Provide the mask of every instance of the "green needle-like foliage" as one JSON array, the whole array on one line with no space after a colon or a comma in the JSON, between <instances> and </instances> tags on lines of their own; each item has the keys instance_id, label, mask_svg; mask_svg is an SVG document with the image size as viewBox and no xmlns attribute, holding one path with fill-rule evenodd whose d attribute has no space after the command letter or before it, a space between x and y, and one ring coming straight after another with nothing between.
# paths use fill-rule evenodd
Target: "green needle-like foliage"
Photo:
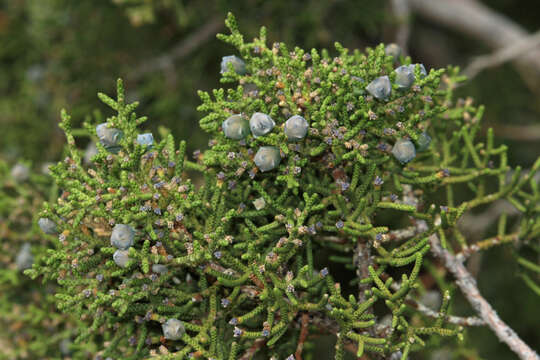
<instances>
[{"instance_id":1,"label":"green needle-like foliage","mask_svg":"<svg viewBox=\"0 0 540 360\"><path fill-rule=\"evenodd\" d=\"M23 274L23 270L32 266L32 262L39 262L54 243L54 236L42 235L37 225L38 214L44 200L52 195L56 197L56 188L51 185L51 178L45 174L33 173L27 165L17 164L10 170L6 162L0 161L0 237L1 241L0 272L0 343L2 347L0 351L0 360L25 359L57 359L63 356L70 356L74 359L87 359L95 350L92 342L76 346L71 343L82 324L68 313L64 314L57 311L54 295L56 284L52 282L33 281Z\"/></svg>"},{"instance_id":2,"label":"green needle-like foliage","mask_svg":"<svg viewBox=\"0 0 540 360\"><path fill-rule=\"evenodd\" d=\"M290 359L302 343L312 341L320 334L333 334L337 337L335 359L343 359L346 351L403 360L436 337L461 337L462 328L446 322L451 297L445 290L437 318L427 318L410 306L406 299L418 296L420 274L431 271L425 264L429 253L428 237L436 233L447 250L454 252L476 251L497 244L536 238L539 231L537 184L534 179L540 160L525 174L508 166L505 146L495 147L491 130L485 143L477 141L483 108L474 106L471 100L454 100L452 91L462 79L455 68L432 70L424 76L421 65L413 66L415 80L411 88L401 89L395 84L395 66L410 64L411 58L386 56L383 44L364 52L350 51L337 44L335 57L327 51L293 49L282 43L267 44L264 27L253 42L245 42L231 14L225 21L232 34L218 36L236 48L246 67L246 74L238 75L230 65L221 80L237 87L201 93L202 128L211 135L210 148L191 162L185 156L186 145L167 134L150 148L136 143L140 125L147 119L135 116L136 103L126 104L121 80L115 100L100 93L99 98L117 113L107 120L108 127L122 131L118 152L111 153L101 145L89 168L83 165L68 115L63 112L61 126L68 138L68 156L50 170L62 194L55 202L48 203L40 215L56 222L60 235L55 248L27 274L59 282L56 299L59 308L87 322L76 341L83 342L92 336L103 339L98 356L117 359L174 358L235 359L255 353L263 358ZM503 223L496 240L469 244L456 225L465 212L504 198L524 214L518 233L508 233ZM267 134L232 141L223 134L222 123L236 113L248 120L256 111L269 115L276 124ZM127 224L135 230L134 244L129 249L127 265L115 263L110 237L114 225ZM262 172L253 157L262 146L278 147L281 159L278 167ZM292 115L301 115L310 126L306 137L291 143L282 127ZM388 76L393 86L388 100L377 100L365 88L380 76ZM416 146L416 156L407 163L393 154L392 146L403 138ZM186 331L177 339L165 338L162 326L169 319L181 320ZM87 124L87 131L95 134L95 124ZM341 278L352 279L351 284L341 284ZM426 133L433 141L425 147Z\"/></svg>"}]
</instances>

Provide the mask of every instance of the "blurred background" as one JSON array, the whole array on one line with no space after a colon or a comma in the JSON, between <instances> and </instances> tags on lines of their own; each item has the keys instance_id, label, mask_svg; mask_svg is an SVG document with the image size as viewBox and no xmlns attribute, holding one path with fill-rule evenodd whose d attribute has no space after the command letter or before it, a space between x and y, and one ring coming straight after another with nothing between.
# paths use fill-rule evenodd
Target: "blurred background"
<instances>
[{"instance_id":1,"label":"blurred background","mask_svg":"<svg viewBox=\"0 0 540 360\"><path fill-rule=\"evenodd\" d=\"M495 127L497 142L510 145L510 164L529 167L540 154L540 34L540 2L536 0L381 0L377 1L363 0L215 0L0 0L0 159L13 163L24 159L38 169L42 162L60 160L65 139L57 125L61 108L66 108L78 125L87 118L111 115L95 96L98 91L113 94L117 77L125 80L129 100L141 101L138 114L150 117L145 127L156 133L159 126L169 128L177 139L189 139L190 152L207 147L208 138L198 127L197 89L208 90L219 86L219 65L222 56L229 55L235 50L216 40L215 34L224 30L224 18L229 10L236 15L241 30L248 39L258 35L259 26L267 26L269 41L280 41L306 48L332 48L335 40L352 49L361 49L384 42L398 42L415 61L424 63L428 69L445 67L449 64L459 65L471 79L459 89L459 97L474 97L476 103L486 105L485 126ZM504 319L536 350L540 350L540 297L515 278L516 268L508 250L494 249L472 264L479 275L480 290ZM472 329L457 356L464 359L515 359L488 329ZM435 354L415 355L415 359L449 359L443 351ZM463 301L463 309L457 307L453 312L466 314L467 307Z\"/></svg>"}]
</instances>

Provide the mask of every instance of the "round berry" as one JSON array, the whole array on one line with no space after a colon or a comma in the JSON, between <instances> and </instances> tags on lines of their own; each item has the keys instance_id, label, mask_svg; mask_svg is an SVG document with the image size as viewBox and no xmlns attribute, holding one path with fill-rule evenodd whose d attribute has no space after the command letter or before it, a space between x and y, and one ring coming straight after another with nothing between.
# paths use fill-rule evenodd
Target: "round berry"
<instances>
[{"instance_id":1,"label":"round berry","mask_svg":"<svg viewBox=\"0 0 540 360\"><path fill-rule=\"evenodd\" d=\"M128 254L128 250L119 250L121 249L114 251L113 258L114 262L120 267L126 267L128 262L130 259Z\"/></svg>"},{"instance_id":2,"label":"round berry","mask_svg":"<svg viewBox=\"0 0 540 360\"><path fill-rule=\"evenodd\" d=\"M221 69L220 73L222 74L228 72L229 70L229 64L231 64L233 68L233 71L239 75L243 75L246 73L246 69L245 62L240 58L236 56L232 55L228 56L224 56L222 59L221 64Z\"/></svg>"},{"instance_id":3,"label":"round berry","mask_svg":"<svg viewBox=\"0 0 540 360\"><path fill-rule=\"evenodd\" d=\"M420 69L421 78L427 76L427 72L425 66L423 64L419 63L417 64L410 64L409 67L413 73L415 73L416 65L418 65Z\"/></svg>"},{"instance_id":4,"label":"round berry","mask_svg":"<svg viewBox=\"0 0 540 360\"><path fill-rule=\"evenodd\" d=\"M86 148L84 154L83 160L84 164L88 165L91 163L91 159L96 155L98 154L98 150L95 143L94 142L90 142Z\"/></svg>"},{"instance_id":5,"label":"round berry","mask_svg":"<svg viewBox=\"0 0 540 360\"><path fill-rule=\"evenodd\" d=\"M222 128L224 133L226 137L235 140L240 140L245 138L249 133L249 125L248 121L238 114L228 117L222 124Z\"/></svg>"},{"instance_id":6,"label":"round berry","mask_svg":"<svg viewBox=\"0 0 540 360\"><path fill-rule=\"evenodd\" d=\"M273 146L262 146L257 152L254 158L254 161L257 167L263 172L269 171L275 169L280 163L281 159L280 152L278 148Z\"/></svg>"},{"instance_id":7,"label":"round berry","mask_svg":"<svg viewBox=\"0 0 540 360\"><path fill-rule=\"evenodd\" d=\"M386 45L385 49L385 53L387 56L391 56L395 59L393 60L398 60L398 59L402 52L400 46L394 43L389 43L391 44Z\"/></svg>"},{"instance_id":8,"label":"round berry","mask_svg":"<svg viewBox=\"0 0 540 360\"><path fill-rule=\"evenodd\" d=\"M392 153L397 160L404 164L409 162L416 156L416 152L414 144L409 140L404 139L400 139L395 143L393 148Z\"/></svg>"},{"instance_id":9,"label":"round berry","mask_svg":"<svg viewBox=\"0 0 540 360\"><path fill-rule=\"evenodd\" d=\"M123 224L118 224L114 226L110 239L111 244L118 249L122 250L126 250L134 244L134 240L135 232L133 228L129 225Z\"/></svg>"},{"instance_id":10,"label":"round berry","mask_svg":"<svg viewBox=\"0 0 540 360\"><path fill-rule=\"evenodd\" d=\"M180 340L185 332L185 328L182 321L172 318L174 319L169 319L163 324L162 325L162 329L164 337L169 340Z\"/></svg>"},{"instance_id":11,"label":"round berry","mask_svg":"<svg viewBox=\"0 0 540 360\"><path fill-rule=\"evenodd\" d=\"M29 243L25 243L17 254L15 262L18 270L22 271L31 268L33 263L33 256L31 252L31 247Z\"/></svg>"},{"instance_id":12,"label":"round berry","mask_svg":"<svg viewBox=\"0 0 540 360\"><path fill-rule=\"evenodd\" d=\"M420 134L417 140L418 149L416 150L419 151L419 152L427 150L430 144L432 139L431 138L426 132L424 132Z\"/></svg>"},{"instance_id":13,"label":"round berry","mask_svg":"<svg viewBox=\"0 0 540 360\"><path fill-rule=\"evenodd\" d=\"M268 115L260 112L257 112L252 115L250 119L249 124L252 134L256 137L262 136L270 132L274 128L275 124L274 120Z\"/></svg>"},{"instance_id":14,"label":"round berry","mask_svg":"<svg viewBox=\"0 0 540 360\"><path fill-rule=\"evenodd\" d=\"M38 221L38 225L42 231L46 234L53 235L57 234L57 227L56 225L53 221L48 218L40 218Z\"/></svg>"},{"instance_id":15,"label":"round berry","mask_svg":"<svg viewBox=\"0 0 540 360\"><path fill-rule=\"evenodd\" d=\"M11 170L11 176L18 182L23 182L29 179L30 170L29 167L23 164L19 163L16 163Z\"/></svg>"},{"instance_id":16,"label":"round berry","mask_svg":"<svg viewBox=\"0 0 540 360\"><path fill-rule=\"evenodd\" d=\"M309 125L305 118L298 115L294 115L288 119L285 123L284 128L284 132L287 137L289 141L297 141L302 139L306 136L308 131Z\"/></svg>"},{"instance_id":17,"label":"round berry","mask_svg":"<svg viewBox=\"0 0 540 360\"><path fill-rule=\"evenodd\" d=\"M121 148L119 144L120 141L123 136L123 134L121 130L114 128L109 128L107 123L102 123L96 126L96 133L100 142L105 148L108 151L114 153L118 152Z\"/></svg>"},{"instance_id":18,"label":"round berry","mask_svg":"<svg viewBox=\"0 0 540 360\"><path fill-rule=\"evenodd\" d=\"M151 133L145 133L141 134L138 134L137 137L137 143L140 145L150 147L148 148L152 147L153 143L154 143L153 134Z\"/></svg>"},{"instance_id":19,"label":"round berry","mask_svg":"<svg viewBox=\"0 0 540 360\"><path fill-rule=\"evenodd\" d=\"M166 265L160 264L153 264L152 267L152 272L160 274L166 274L168 271L168 269Z\"/></svg>"},{"instance_id":20,"label":"round berry","mask_svg":"<svg viewBox=\"0 0 540 360\"><path fill-rule=\"evenodd\" d=\"M395 70L396 75L395 78L395 82L401 90L402 89L407 89L411 87L415 80L414 68L409 67L411 66L406 65L402 65Z\"/></svg>"},{"instance_id":21,"label":"round berry","mask_svg":"<svg viewBox=\"0 0 540 360\"><path fill-rule=\"evenodd\" d=\"M372 96L380 100L385 100L389 98L391 94L392 87L388 76L382 76L375 79L369 83L366 89Z\"/></svg>"}]
</instances>

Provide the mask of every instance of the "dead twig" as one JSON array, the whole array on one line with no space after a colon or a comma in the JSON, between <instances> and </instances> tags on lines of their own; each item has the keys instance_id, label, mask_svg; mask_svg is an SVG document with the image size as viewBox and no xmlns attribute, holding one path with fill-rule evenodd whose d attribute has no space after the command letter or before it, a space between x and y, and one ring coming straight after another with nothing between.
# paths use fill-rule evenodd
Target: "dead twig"
<instances>
[{"instance_id":1,"label":"dead twig","mask_svg":"<svg viewBox=\"0 0 540 360\"><path fill-rule=\"evenodd\" d=\"M408 43L411 31L410 20L411 15L410 10L409 0L391 0L391 6L395 19L397 23L397 28L395 41L401 48L404 54L408 54Z\"/></svg>"},{"instance_id":2,"label":"dead twig","mask_svg":"<svg viewBox=\"0 0 540 360\"><path fill-rule=\"evenodd\" d=\"M446 269L456 278L456 282L462 293L482 319L486 322L487 326L495 333L499 340L507 344L513 352L517 354L520 359L525 360L540 360L538 354L533 350L517 335L515 331L502 321L492 307L482 296L479 291L475 280L467 270L462 262L449 252L441 247L437 234L432 234L429 239L432 253L441 260ZM425 223L421 226L427 227Z\"/></svg>"},{"instance_id":3,"label":"dead twig","mask_svg":"<svg viewBox=\"0 0 540 360\"><path fill-rule=\"evenodd\" d=\"M478 40L495 50L504 48L520 42L524 39L529 38L530 34L522 26L475 0L409 0L413 12L430 20L440 25L446 26L465 35ZM517 65L517 69L528 86L537 91L540 87L540 49L532 49L526 54L513 58L513 62Z\"/></svg>"},{"instance_id":4,"label":"dead twig","mask_svg":"<svg viewBox=\"0 0 540 360\"><path fill-rule=\"evenodd\" d=\"M518 42L502 48L490 54L477 57L464 69L463 74L471 79L478 75L483 70L501 65L518 57L523 55L527 52L540 46L540 31L532 35L523 39Z\"/></svg>"}]
</instances>

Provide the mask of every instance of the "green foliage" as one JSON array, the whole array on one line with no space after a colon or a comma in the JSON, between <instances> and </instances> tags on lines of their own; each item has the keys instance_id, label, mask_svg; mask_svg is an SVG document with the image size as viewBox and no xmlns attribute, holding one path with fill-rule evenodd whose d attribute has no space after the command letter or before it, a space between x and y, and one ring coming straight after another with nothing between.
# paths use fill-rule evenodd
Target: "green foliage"
<instances>
[{"instance_id":1,"label":"green foliage","mask_svg":"<svg viewBox=\"0 0 540 360\"><path fill-rule=\"evenodd\" d=\"M50 194L55 197L56 187L52 186L50 177L37 173L31 173L28 179L22 180L13 176L6 162L1 161L0 166L0 232L1 244L0 267L0 340L2 347L0 359L49 359L71 354L75 358L87 358L94 350L91 342L81 345L74 346L70 343L82 325L77 319L68 314L58 313L54 294L56 286L53 282L32 281L21 272L32 264L21 260L27 245L35 262L39 262L54 242L53 237L41 235L36 224L40 207Z\"/></svg>"},{"instance_id":2,"label":"green foliage","mask_svg":"<svg viewBox=\"0 0 540 360\"><path fill-rule=\"evenodd\" d=\"M231 14L225 22L232 33L218 38L234 46L246 64L246 75L235 74L232 67L222 75L222 82L237 86L200 93L201 128L211 135L210 148L190 162L185 155L186 145L167 134L151 149L137 144L138 127L147 119L134 114L137 103L127 103L122 82L118 81L117 100L101 93L99 98L117 113L106 120L109 126L123 131L119 153L109 153L101 144L89 167L84 166L74 136L82 131L74 129L69 115L63 112L61 126L68 140L67 158L51 168L53 178L63 193L57 200L46 205L41 215L54 220L61 233L57 243L28 274L59 282L55 299L60 309L86 322L76 341L83 344L91 336L102 339L98 356L127 359L182 359L191 356L212 359L238 359L250 350L264 358L289 358L306 342L306 352L317 335L333 334L337 337L335 359L343 359L350 350L359 358L363 353L405 360L440 337L462 337L462 328L447 322L451 292L441 285L442 299L435 318L426 317L406 301L423 293L419 276L434 272L429 256L428 236L437 233L446 249L463 255L499 244L539 237L537 173L540 160L525 174L508 166L505 145L495 147L491 131L484 144L477 139L484 108L474 106L471 100L454 100L453 90L462 79L455 67L423 73L416 65L414 86L400 91L395 84L387 101L377 101L365 90L368 83L382 75L394 80L396 64L411 64L411 59L386 56L383 45L361 52L347 50L337 42L335 57L328 51L293 49L282 43L267 44L265 27L253 42L245 42ZM509 200L524 216L517 233L508 233L502 217L497 238L469 245L456 225L463 214L502 198ZM220 125L231 115L239 114L247 119L255 112L268 113L277 124L268 134L236 141L225 137ZM114 224L127 224L137 230L126 267L120 267L114 262L110 236ZM405 165L392 156L392 143L408 137L416 146L426 131L432 139L430 146ZM252 157L262 145L279 147L282 159L277 169L259 172ZM282 130L284 122L293 115L303 115L310 127L307 137L291 144ZM169 319L181 319L187 332L178 340L164 339L161 325ZM95 122L86 122L84 132L95 135Z\"/></svg>"}]
</instances>

